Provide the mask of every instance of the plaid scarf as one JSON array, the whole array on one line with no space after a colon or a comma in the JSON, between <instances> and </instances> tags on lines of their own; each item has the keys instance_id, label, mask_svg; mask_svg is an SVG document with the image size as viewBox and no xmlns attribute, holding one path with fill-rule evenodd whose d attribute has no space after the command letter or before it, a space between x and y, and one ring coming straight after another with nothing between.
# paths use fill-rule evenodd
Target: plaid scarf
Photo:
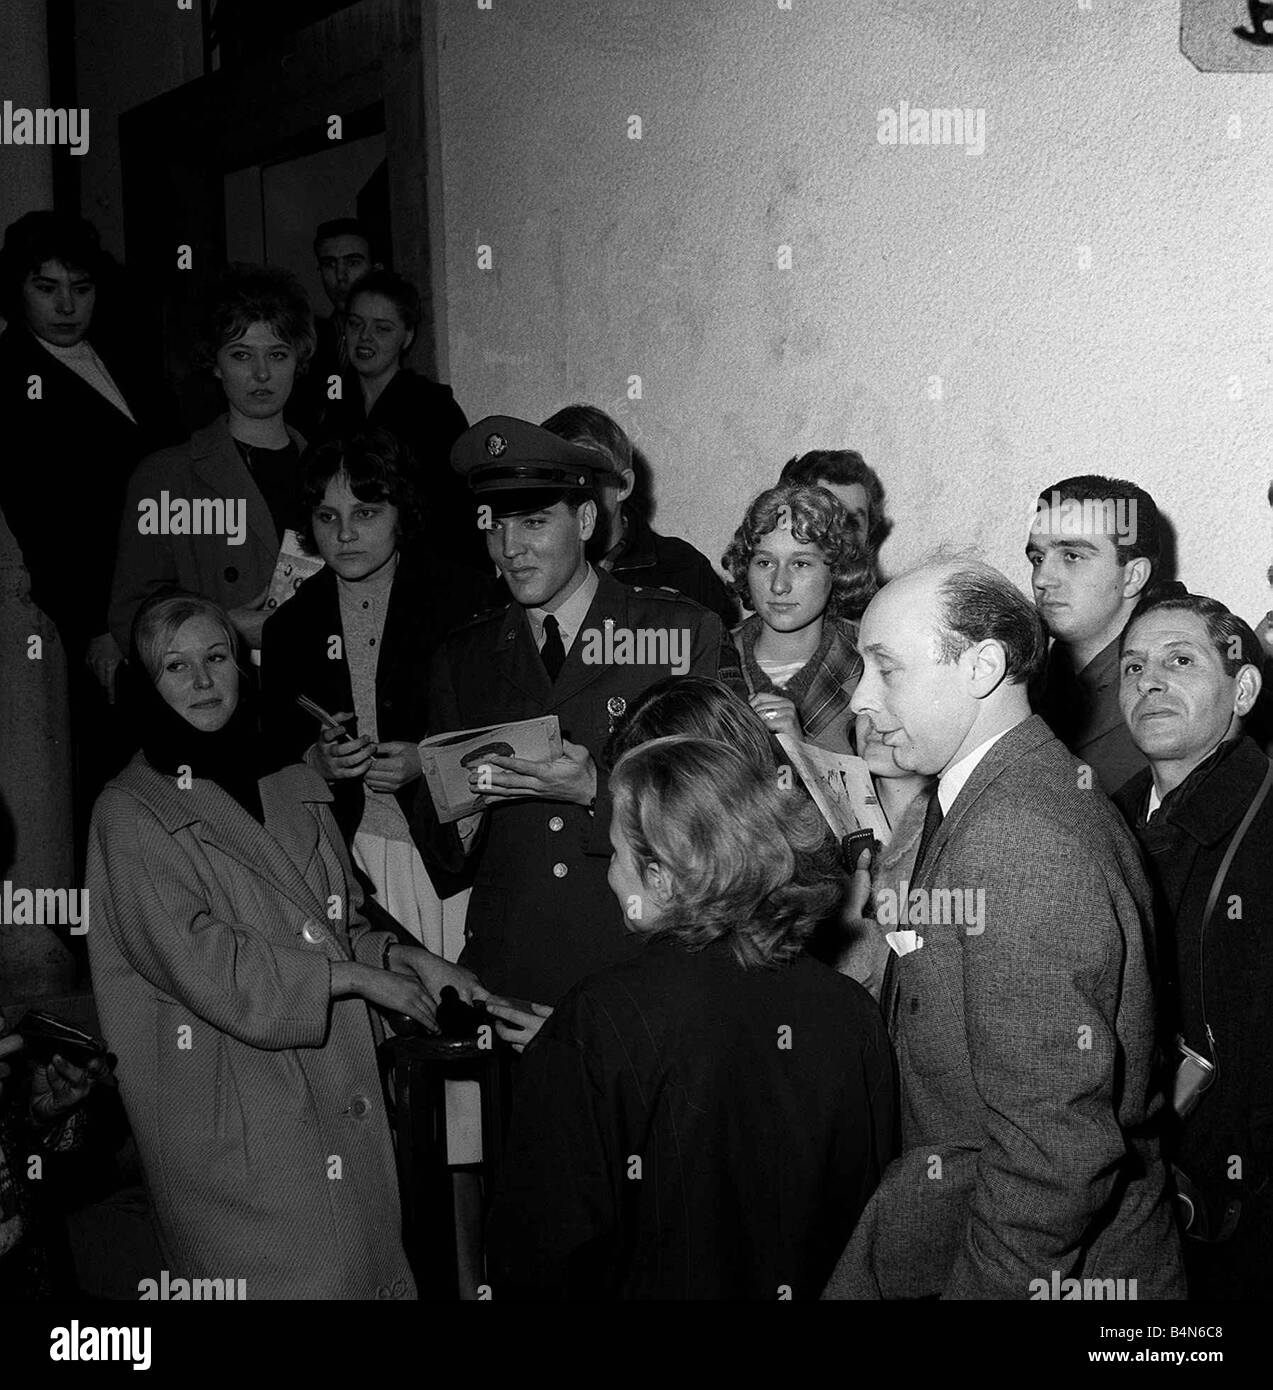
<instances>
[{"instance_id":1,"label":"plaid scarf","mask_svg":"<svg viewBox=\"0 0 1273 1390\"><path fill-rule=\"evenodd\" d=\"M781 695L791 700L796 707L805 736L812 741L838 719L850 720L849 703L863 672L863 663L856 646L857 624L847 619L825 615L819 648L801 670L781 690L769 680L755 659L755 644L763 628L763 620L754 613L731 632L738 653L748 696L763 692Z\"/></svg>"}]
</instances>

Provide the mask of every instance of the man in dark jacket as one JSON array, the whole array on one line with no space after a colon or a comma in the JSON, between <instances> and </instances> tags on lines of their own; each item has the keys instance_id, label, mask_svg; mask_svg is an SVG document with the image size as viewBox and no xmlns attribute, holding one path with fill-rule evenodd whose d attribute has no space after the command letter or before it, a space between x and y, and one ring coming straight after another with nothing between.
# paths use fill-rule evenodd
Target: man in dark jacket
<instances>
[{"instance_id":1,"label":"man in dark jacket","mask_svg":"<svg viewBox=\"0 0 1273 1390\"><path fill-rule=\"evenodd\" d=\"M727 630L738 621L737 606L725 584L706 557L685 539L657 534L631 500L636 478L631 441L615 420L595 407L576 403L557 412L543 422L543 428L580 447L595 450L607 460L598 487L599 523L587 551L592 562L624 584L644 587L673 589L717 614Z\"/></svg>"},{"instance_id":2,"label":"man in dark jacket","mask_svg":"<svg viewBox=\"0 0 1273 1390\"><path fill-rule=\"evenodd\" d=\"M427 786L422 786L415 808L415 841L432 846L425 858L431 870L455 871L466 854L479 854L461 961L493 992L551 1005L581 977L627 956L631 950L622 915L607 887L609 809L605 775L598 770L599 756L614 722L642 689L671 674L717 675L724 638L719 620L691 601L665 591L628 588L590 566L583 550L597 523L596 478L606 470L599 454L576 447L525 421L490 416L464 432L452 450L453 467L468 478L477 511L489 509L488 549L509 587L513 601L450 635L434 663L429 704L431 727L438 732L477 728L549 715L559 717L564 756L542 763L491 755L482 790L501 801L480 814L486 825L438 825ZM641 633L665 635L664 659L623 660L624 636Z\"/></svg>"},{"instance_id":3,"label":"man in dark jacket","mask_svg":"<svg viewBox=\"0 0 1273 1390\"><path fill-rule=\"evenodd\" d=\"M1171 1043L1175 1036L1216 1067L1212 1082L1170 1138L1168 1149L1195 1210L1184 1249L1191 1296L1196 1299L1273 1297L1273 1037L1273 908L1273 858L1273 797L1268 796L1269 761L1242 728L1261 690L1261 652L1252 630L1216 600L1187 594L1150 602L1129 625L1122 640L1121 706L1132 736L1150 763L1115 796L1145 850L1155 895L1162 1030L1173 1066L1183 1056Z\"/></svg>"}]
</instances>

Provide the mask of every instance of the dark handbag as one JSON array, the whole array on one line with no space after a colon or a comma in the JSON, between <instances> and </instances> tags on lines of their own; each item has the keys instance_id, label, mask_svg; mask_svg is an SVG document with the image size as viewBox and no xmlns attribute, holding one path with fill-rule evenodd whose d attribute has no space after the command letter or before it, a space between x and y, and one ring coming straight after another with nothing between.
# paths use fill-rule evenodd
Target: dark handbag
<instances>
[{"instance_id":1,"label":"dark handbag","mask_svg":"<svg viewBox=\"0 0 1273 1390\"><path fill-rule=\"evenodd\" d=\"M1205 1095L1219 1075L1220 1061L1215 1039L1207 1014L1206 1000L1205 951L1207 933L1226 877L1238 848L1273 786L1273 762L1270 762L1261 785L1238 826L1213 880L1205 907L1199 944L1199 981L1203 1024L1211 1054L1208 1060L1178 1041L1183 1055L1177 1071L1173 1107L1182 1121L1205 1102ZM1201 1188L1181 1169L1173 1164L1172 1169L1180 1218L1185 1235L1198 1241L1216 1243L1230 1238L1236 1229L1241 1213L1241 1199L1236 1197L1229 1200L1219 1214L1209 1207Z\"/></svg>"}]
</instances>

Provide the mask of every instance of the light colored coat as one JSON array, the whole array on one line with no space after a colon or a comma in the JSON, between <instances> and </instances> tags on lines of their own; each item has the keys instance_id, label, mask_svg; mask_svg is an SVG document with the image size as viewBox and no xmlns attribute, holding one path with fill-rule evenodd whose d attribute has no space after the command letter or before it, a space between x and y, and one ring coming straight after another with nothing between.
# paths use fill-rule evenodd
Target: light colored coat
<instances>
[{"instance_id":1,"label":"light colored coat","mask_svg":"<svg viewBox=\"0 0 1273 1390\"><path fill-rule=\"evenodd\" d=\"M93 813L88 866L91 912L88 943L102 1031L119 1060L120 1087L145 1168L170 1276L245 1279L247 1298L361 1299L411 1297L416 1291L403 1249L395 1165L368 1008L359 998L330 1000L330 963L354 958L378 965L386 933L368 931L329 807L332 792L308 767L292 766L260 781L264 828L216 785L200 780L185 790L138 757L103 791Z\"/></svg>"}]
</instances>

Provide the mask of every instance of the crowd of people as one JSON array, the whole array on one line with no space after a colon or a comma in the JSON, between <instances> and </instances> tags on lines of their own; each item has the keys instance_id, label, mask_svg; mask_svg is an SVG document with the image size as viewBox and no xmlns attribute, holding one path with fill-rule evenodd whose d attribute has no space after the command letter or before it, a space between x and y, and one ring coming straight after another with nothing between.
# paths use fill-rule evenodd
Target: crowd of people
<instances>
[{"instance_id":1,"label":"crowd of people","mask_svg":"<svg viewBox=\"0 0 1273 1390\"><path fill-rule=\"evenodd\" d=\"M652 529L631 441L594 405L571 404L538 423L492 413L471 427L450 390L406 365L422 320L419 290L387 268L356 220L324 223L313 245L332 313L316 321L294 277L277 267L230 266L214 285L196 358L222 390L223 411L180 441L168 391L98 342L96 305L115 273L87 222L35 212L9 227L0 258L0 396L15 449L0 479L0 506L69 660L77 844L93 907L88 943L96 1008L115 1066L23 1065L19 1036L0 1036L1 1111L63 1144L95 1088L117 1085L144 1173L163 1266L174 1276L245 1279L249 1297L413 1298L418 1274L406 1256L389 1106L375 1054L391 1017L434 1029L443 988L484 1007L512 1056L514 1110L504 1154L489 1154L479 1276L497 1298L1032 1298L1054 1296L1229 1299L1273 1294L1273 922L1268 903L1273 773L1258 736L1267 634L1163 572L1164 521L1146 489L1103 474L1068 477L1040 490L1023 540L1022 585L969 554L944 551L886 580L878 553L891 528L880 476L852 449L795 456L747 506L718 559ZM443 815L422 769L421 739L556 716L561 752L537 759L494 748L467 775L480 809ZM817 779L791 766L798 751L865 779L872 832L833 829ZM30 1263L39 1231L16 1199L0 1212L0 1274ZM279 589L287 562L316 573Z\"/></svg>"}]
</instances>

